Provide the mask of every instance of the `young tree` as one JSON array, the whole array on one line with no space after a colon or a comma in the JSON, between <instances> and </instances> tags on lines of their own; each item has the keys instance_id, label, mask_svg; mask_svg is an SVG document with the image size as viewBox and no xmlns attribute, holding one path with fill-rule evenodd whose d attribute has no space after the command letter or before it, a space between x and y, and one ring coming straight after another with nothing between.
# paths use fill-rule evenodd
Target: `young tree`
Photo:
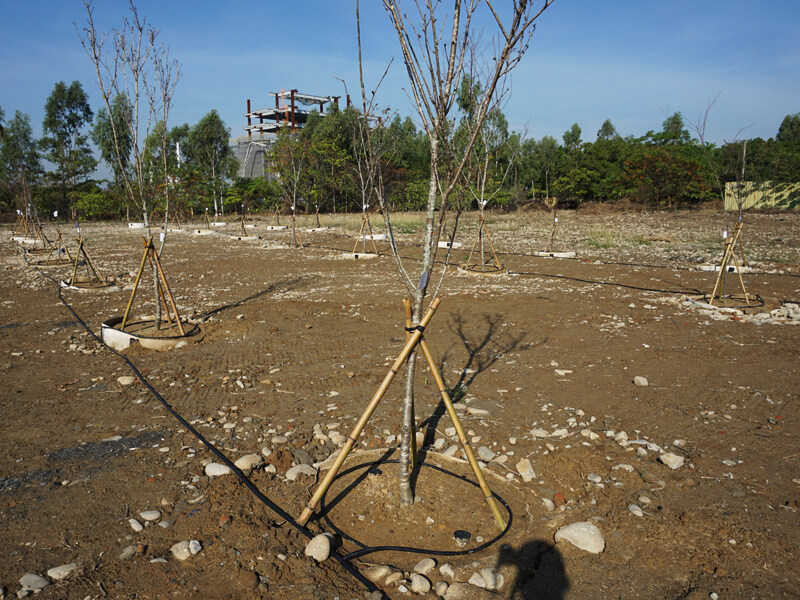
<instances>
[{"instance_id":1,"label":"young tree","mask_svg":"<svg viewBox=\"0 0 800 600\"><path fill-rule=\"evenodd\" d=\"M448 203L462 179L462 174L494 98L499 81L519 63L529 46L535 21L554 0L543 0L538 9L528 0L512 0L499 10L491 0L453 0L449 15L436 0L418 0L413 22L397 0L384 0L384 5L396 34L409 79L410 93L417 116L427 136L430 158L430 168L422 258L417 276L412 276L405 267L394 243L388 204L381 188L380 176L375 178L375 193L383 210L386 227L398 272L412 300L412 320L415 325L421 319L434 268L440 234ZM453 129L450 119L466 64L478 64L482 61L491 66L485 70L486 79L480 82L481 93L476 102L474 129L461 157L450 154L453 147ZM413 495L409 484L411 435L413 424L413 393L416 356L413 352L407 361L401 453L400 491L403 503L413 504ZM487 10L487 17L496 35L489 44L483 45L472 18L483 3ZM362 76L362 101L365 106L364 119L369 115ZM439 223L437 228L434 216L439 207Z\"/></svg>"},{"instance_id":2,"label":"young tree","mask_svg":"<svg viewBox=\"0 0 800 600\"><path fill-rule=\"evenodd\" d=\"M9 195L5 200L10 204L14 202L19 210L25 211L32 203L31 186L36 183L43 172L37 148L38 144L33 135L29 116L16 110L14 117L9 122L5 123L0 131L0 179L3 183L3 187Z\"/></svg>"},{"instance_id":3,"label":"young tree","mask_svg":"<svg viewBox=\"0 0 800 600\"><path fill-rule=\"evenodd\" d=\"M78 80L68 86L62 81L56 83L52 92L46 101L43 128L45 135L40 141L45 153L44 157L57 167L52 177L58 182L61 193L57 207L59 211L69 206L68 196L78 183L82 182L93 172L97 162L93 157L87 136L81 132L91 121L93 114L88 102L88 97Z\"/></svg>"},{"instance_id":4,"label":"young tree","mask_svg":"<svg viewBox=\"0 0 800 600\"><path fill-rule=\"evenodd\" d=\"M94 66L98 86L108 114L113 115L111 100L123 94L131 104L132 111L120 113L125 121L121 126L114 118L109 119L118 165L130 203L140 208L148 237L151 235L150 214L152 207L152 190L146 178L145 157L146 141L154 122L168 114L176 79L165 77L164 73L179 70L178 62L170 58L168 47L157 43L159 32L140 17L132 0L130 4L130 18L123 18L121 27L112 29L110 33L98 33L94 23L94 8L91 0L84 0L88 22L81 28L75 25L80 42ZM153 280L153 297L156 308L156 329L161 327L161 310L158 273L155 263L152 270ZM124 166L125 155L124 138L129 135L132 154L132 174ZM110 36L114 51L106 53L105 44ZM162 233L160 254L163 250L166 237L166 227Z\"/></svg>"},{"instance_id":5,"label":"young tree","mask_svg":"<svg viewBox=\"0 0 800 600\"><path fill-rule=\"evenodd\" d=\"M282 189L285 203L290 207L293 217L296 215L298 204L303 194L308 191L310 180L307 171L310 154L310 142L301 138L295 134L285 129L279 133L277 142L273 144L270 155L270 169L279 175L279 183ZM295 218L292 219L291 244L296 245Z\"/></svg>"}]
</instances>

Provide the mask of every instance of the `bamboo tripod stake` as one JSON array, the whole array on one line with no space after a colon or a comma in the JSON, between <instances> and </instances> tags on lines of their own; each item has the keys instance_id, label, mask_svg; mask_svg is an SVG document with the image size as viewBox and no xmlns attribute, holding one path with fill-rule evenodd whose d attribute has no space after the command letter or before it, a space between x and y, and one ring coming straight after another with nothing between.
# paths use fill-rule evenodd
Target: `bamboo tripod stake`
<instances>
[{"instance_id":1,"label":"bamboo tripod stake","mask_svg":"<svg viewBox=\"0 0 800 600\"><path fill-rule=\"evenodd\" d=\"M735 247L738 242L742 255L743 264L745 260L741 237L742 222L740 220L736 225L733 236L725 238L724 251L719 273L716 280L715 285L708 303L713 305L715 299L719 297L721 301L724 294L724 287L725 275L727 270L728 262L732 261L735 267L740 284L745 297L745 302L749 304L749 296L745 287L742 276L740 266L736 258Z\"/></svg>"},{"instance_id":2,"label":"bamboo tripod stake","mask_svg":"<svg viewBox=\"0 0 800 600\"><path fill-rule=\"evenodd\" d=\"M364 205L362 212L362 220L360 229L356 237L356 241L351 254L356 254L359 243L363 234L363 244L365 255L367 251L366 247L367 237L369 237L373 247L375 254L380 255L380 253L375 242L368 212L367 213L368 205Z\"/></svg>"},{"instance_id":3,"label":"bamboo tripod stake","mask_svg":"<svg viewBox=\"0 0 800 600\"><path fill-rule=\"evenodd\" d=\"M552 211L553 220L553 224L548 244L546 248L546 252L553 252L554 244L557 239L561 243L562 247L567 248L563 241L558 234L558 225L559 221L557 215L557 211L555 206Z\"/></svg>"},{"instance_id":4,"label":"bamboo tripod stake","mask_svg":"<svg viewBox=\"0 0 800 600\"><path fill-rule=\"evenodd\" d=\"M185 332L172 294L168 286L167 281L161 266L159 258L152 241L152 234L148 239L142 238L145 248L137 274L132 292L128 302L126 308L120 327L123 332L127 322L133 302L136 293L143 273L144 267L149 257L151 264L155 264L158 275L158 284L159 300L163 301L169 322L173 321L168 308L171 306L181 335L185 337Z\"/></svg>"},{"instance_id":5,"label":"bamboo tripod stake","mask_svg":"<svg viewBox=\"0 0 800 600\"><path fill-rule=\"evenodd\" d=\"M86 263L99 281L103 284L107 283L106 277L102 276L85 248L83 235L78 238L78 246L71 278L69 281L71 285L74 285L76 277L80 255L83 254Z\"/></svg>"},{"instance_id":6,"label":"bamboo tripod stake","mask_svg":"<svg viewBox=\"0 0 800 600\"><path fill-rule=\"evenodd\" d=\"M471 265L472 257L475 251L476 245L480 245L481 260L480 263L481 271L483 271L486 264L484 259L483 244L483 236L485 236L489 243L492 254L494 259L495 265L498 270L502 270L503 266L499 260L490 235L486 226L485 217L482 212L479 219L479 225L478 236L473 244L473 245L466 263L466 267Z\"/></svg>"},{"instance_id":7,"label":"bamboo tripod stake","mask_svg":"<svg viewBox=\"0 0 800 600\"><path fill-rule=\"evenodd\" d=\"M420 345L439 389L449 415L453 421L463 448L499 528L504 531L506 524L471 449L441 376L429 348L423 338L423 332L441 302L441 297L436 297L418 326L408 333L406 343L365 410L354 427L336 458L331 468L297 521L301 525L305 525L316 510L322 498L328 490L364 428L382 399L391 383L416 346ZM412 440L414 435L412 430Z\"/></svg>"}]
</instances>

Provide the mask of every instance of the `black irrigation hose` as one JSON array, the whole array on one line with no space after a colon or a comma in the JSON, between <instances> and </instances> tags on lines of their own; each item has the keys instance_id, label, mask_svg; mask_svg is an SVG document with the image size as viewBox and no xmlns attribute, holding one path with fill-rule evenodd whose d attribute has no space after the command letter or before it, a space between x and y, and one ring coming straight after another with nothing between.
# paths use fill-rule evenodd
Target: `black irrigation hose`
<instances>
[{"instance_id":1,"label":"black irrigation hose","mask_svg":"<svg viewBox=\"0 0 800 600\"><path fill-rule=\"evenodd\" d=\"M664 265L659 265L613 261L592 260L590 264L597 264L617 266L626 266L684 271L695 272L695 268L691 267ZM800 274L790 273L771 273L763 271L750 271L750 274L757 275L765 275L779 277L793 277L800 278ZM519 252L501 252L495 252L500 256L513 256L531 258L541 258L534 254L523 253ZM588 263L580 257L577 256L573 257L566 257L559 260L569 260ZM349 237L345 234L331 231L331 235L342 237ZM413 243L408 244L409 247L422 248L423 244ZM315 247L341 250L337 248L331 248L324 246L315 246ZM419 260L412 257L401 257L406 259Z\"/></svg>"},{"instance_id":2,"label":"black irrigation hose","mask_svg":"<svg viewBox=\"0 0 800 600\"><path fill-rule=\"evenodd\" d=\"M669 294L687 294L704 295L705 293L695 288L687 290L670 290L637 286L621 283L587 279L562 275L533 272L513 271L508 270L508 274L512 275L535 276L548 278L569 280L582 283L618 287L635 290ZM631 263L605 262L599 264L609 265L636 266L654 268L660 268L680 270L693 270L685 267L674 267ZM759 303L748 305L729 307L738 309L757 308L765 305L761 296L756 294ZM339 248L319 245L314 248L348 252ZM535 256L525 254L497 253L504 255L522 256L536 258ZM402 259L420 261L421 258L401 256ZM436 264L445 264L444 261L437 260Z\"/></svg>"},{"instance_id":3,"label":"black irrigation hose","mask_svg":"<svg viewBox=\"0 0 800 600\"><path fill-rule=\"evenodd\" d=\"M147 389L178 421L182 425L225 464L229 467L247 489L267 507L309 539L315 537L309 530L295 521L293 517L261 492L244 474L239 468L180 415L152 386L136 367L129 358L106 344L82 319L69 303L64 299L59 281L34 266L25 258L26 263L48 279L57 285L59 300L72 314L79 323L98 343L123 360L139 380ZM350 563L348 558L343 557L336 552L331 552L331 556L340 563L343 567L348 572L371 592L380 591L376 586L365 577Z\"/></svg>"},{"instance_id":4,"label":"black irrigation hose","mask_svg":"<svg viewBox=\"0 0 800 600\"><path fill-rule=\"evenodd\" d=\"M429 555L436 556L460 556L474 554L491 546L507 534L513 522L513 514L510 507L504 499L495 493L493 493L494 498L502 504L507 514L506 526L498 535L474 548L466 550L454 551L434 550L411 547L386 545L368 547L345 533L332 522L328 512L324 510L324 495L321 500L320 510L326 523L343 538L359 546L359 550L348 553L344 558L350 560L372 553L388 551ZM453 473L437 465L422 462L419 466L433 469L461 480L475 487L480 491L479 485L463 476ZM400 464L398 459L389 459L359 464L344 471L338 475L342 476L367 466L391 463Z\"/></svg>"}]
</instances>

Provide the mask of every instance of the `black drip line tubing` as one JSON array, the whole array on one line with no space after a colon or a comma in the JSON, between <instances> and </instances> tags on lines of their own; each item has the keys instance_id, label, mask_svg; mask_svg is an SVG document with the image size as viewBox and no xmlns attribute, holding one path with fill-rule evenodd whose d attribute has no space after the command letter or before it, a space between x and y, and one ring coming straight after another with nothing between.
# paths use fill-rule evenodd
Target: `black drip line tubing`
<instances>
[{"instance_id":1,"label":"black drip line tubing","mask_svg":"<svg viewBox=\"0 0 800 600\"><path fill-rule=\"evenodd\" d=\"M677 266L626 262L597 260L586 261L581 258L577 257L567 257L559 259L579 262L585 264L598 264L612 266L625 266L683 271L696 272L694 267ZM800 278L800 274L790 273L771 273L763 271L750 271L748 274L779 277L789 277ZM530 258L543 258L532 254L500 251L495 253L500 256L512 256ZM314 247L348 252L347 250L331 247L319 245ZM406 245L416 248L423 248L422 244L414 243L410 243ZM348 237L347 235L337 232L331 232L331 235L342 237ZM413 257L406 257L404 256L400 258L415 260L420 260ZM515 273L524 275L525 273Z\"/></svg>"},{"instance_id":2,"label":"black drip line tubing","mask_svg":"<svg viewBox=\"0 0 800 600\"><path fill-rule=\"evenodd\" d=\"M461 556L473 554L490 547L506 535L510 529L513 521L513 514L510 507L504 499L495 493L491 495L502 504L507 514L507 520L505 528L496 536L471 549L458 551L449 551L426 549L412 547L387 545L368 547L343 531L333 523L328 512L324 510L325 504L325 496L321 497L320 510L327 525L343 538L360 547L360 548L344 556L344 560L351 560L372 553L388 551L406 553L423 554L435 556ZM420 463L420 467L430 468L460 480L475 487L480 491L478 484L465 477L454 473L434 464ZM399 464L399 459L387 459L364 463L354 466L338 474L342 476L372 465L378 465L390 463Z\"/></svg>"},{"instance_id":3,"label":"black drip line tubing","mask_svg":"<svg viewBox=\"0 0 800 600\"><path fill-rule=\"evenodd\" d=\"M636 286L621 283L588 279L555 274L550 274L535 272L509 271L508 274L512 275L516 275L540 277L569 280L582 283L590 284L611 286L643 291L674 294L688 294L703 295L702 291L696 289L684 290L669 290ZM328 246L313 246L316 248L348 252L339 248ZM402 259L422 262L420 258L405 256L401 256ZM445 261L437 260L436 263L444 266ZM446 263L450 266L457 266L453 263ZM763 299L760 305L753 306L759 306L763 305Z\"/></svg>"},{"instance_id":4,"label":"black drip line tubing","mask_svg":"<svg viewBox=\"0 0 800 600\"><path fill-rule=\"evenodd\" d=\"M250 492L266 506L308 539L315 537L307 528L301 525L287 512L261 492L227 456L219 450L177 412L146 379L128 357L107 345L86 323L67 301L63 297L60 282L31 263L23 253L23 258L29 267L56 284L58 299L70 312L82 327L94 338L96 342L123 360L138 379L146 388L174 417L182 425L227 466ZM513 519L513 515L507 503L500 496L494 495L502 503L508 514L507 526L498 536L476 548L466 551L440 551L398 546L386 546L366 547L354 540L362 548L343 556L334 550L330 554L349 573L370 592L381 591L352 565L350 561L366 554L387 551L406 553L429 554L443 556L455 556L473 553L488 547L506 534L510 528ZM435 465L427 465L455 477L459 476ZM352 541L351 537L335 529L344 538ZM332 525L327 515L323 515L326 522Z\"/></svg>"},{"instance_id":5,"label":"black drip line tubing","mask_svg":"<svg viewBox=\"0 0 800 600\"><path fill-rule=\"evenodd\" d=\"M55 278L35 267L25 258L26 263L58 286L58 297L61 302L72 314L80 324L98 343L123 360L138 379L146 388L176 419L183 426L226 465L230 468L244 486L267 507L288 523L308 539L314 538L313 534L305 527L296 522L292 516L261 492L227 456L219 450L177 412L144 377L129 358L106 344L98 337L64 298L60 284ZM359 572L347 559L333 550L330 555L341 564L344 569L348 572L371 592L380 591L377 587Z\"/></svg>"}]
</instances>

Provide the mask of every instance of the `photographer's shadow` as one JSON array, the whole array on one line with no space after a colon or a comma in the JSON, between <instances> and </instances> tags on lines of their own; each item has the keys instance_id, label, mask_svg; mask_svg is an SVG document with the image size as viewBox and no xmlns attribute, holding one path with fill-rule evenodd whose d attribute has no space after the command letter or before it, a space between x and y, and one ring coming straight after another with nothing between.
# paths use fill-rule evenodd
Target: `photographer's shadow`
<instances>
[{"instance_id":1,"label":"photographer's shadow","mask_svg":"<svg viewBox=\"0 0 800 600\"><path fill-rule=\"evenodd\" d=\"M512 566L515 570L513 582L510 587L504 589L503 594L509 600L563 600L566 592L569 588L569 581L567 577L561 553L553 544L540 540L535 540L526 543L517 548L506 544L501 547L497 563L497 568L508 565Z\"/></svg>"}]
</instances>

